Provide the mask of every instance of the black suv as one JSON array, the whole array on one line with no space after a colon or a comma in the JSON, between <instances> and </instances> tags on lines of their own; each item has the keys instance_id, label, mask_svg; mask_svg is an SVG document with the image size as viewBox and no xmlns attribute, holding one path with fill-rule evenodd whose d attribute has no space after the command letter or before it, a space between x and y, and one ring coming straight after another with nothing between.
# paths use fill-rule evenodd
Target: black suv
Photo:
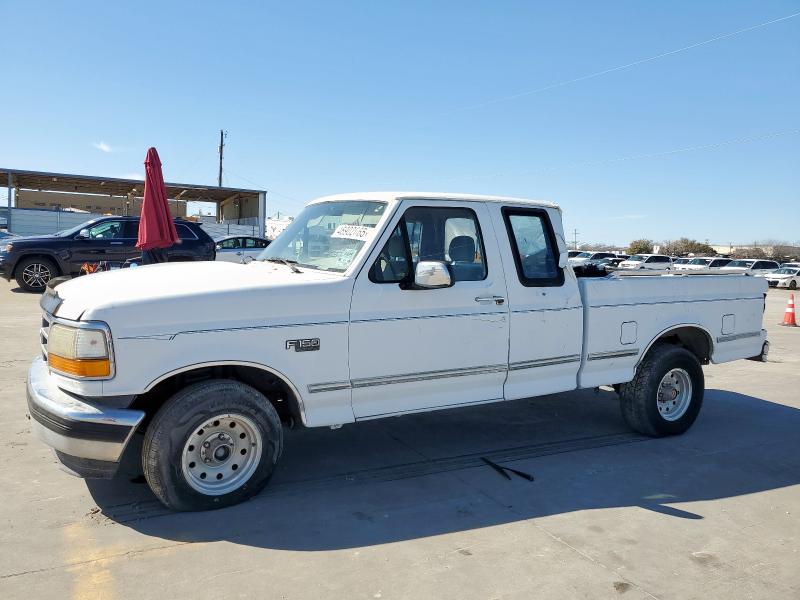
<instances>
[{"instance_id":1,"label":"black suv","mask_svg":"<svg viewBox=\"0 0 800 600\"><path fill-rule=\"evenodd\" d=\"M20 287L29 292L42 292L50 279L62 275L73 275L121 267L127 260L141 256L141 251L135 248L138 235L139 217L108 217L95 219L52 235L16 238L0 243L0 275L8 280L15 278ZM197 224L191 221L176 219L175 224L181 243L165 250L167 260L171 262L215 259L215 245L211 237Z\"/></svg>"}]
</instances>

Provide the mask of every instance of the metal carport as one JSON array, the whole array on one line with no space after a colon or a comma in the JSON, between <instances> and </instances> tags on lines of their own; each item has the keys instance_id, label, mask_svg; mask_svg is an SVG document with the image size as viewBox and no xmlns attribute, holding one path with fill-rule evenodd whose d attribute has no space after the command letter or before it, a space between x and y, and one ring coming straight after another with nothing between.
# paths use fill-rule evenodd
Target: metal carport
<instances>
[{"instance_id":1,"label":"metal carport","mask_svg":"<svg viewBox=\"0 0 800 600\"><path fill-rule=\"evenodd\" d=\"M90 194L102 196L127 197L129 201L143 196L144 180L128 179L0 168L0 185L5 181L8 188L9 208L14 208L18 190L28 190ZM217 208L216 213L218 222L225 220L226 207L234 207L237 217L226 220L256 219L259 235L264 236L266 215L266 191L195 184L172 183L166 182L167 196L170 200L186 202L192 201L214 203Z\"/></svg>"}]
</instances>

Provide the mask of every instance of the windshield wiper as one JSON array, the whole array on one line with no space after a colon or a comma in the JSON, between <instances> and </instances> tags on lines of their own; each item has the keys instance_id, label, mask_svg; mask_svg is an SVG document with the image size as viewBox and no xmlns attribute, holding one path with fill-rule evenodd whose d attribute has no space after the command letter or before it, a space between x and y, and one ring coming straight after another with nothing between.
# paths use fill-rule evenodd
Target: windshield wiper
<instances>
[{"instance_id":1,"label":"windshield wiper","mask_svg":"<svg viewBox=\"0 0 800 600\"><path fill-rule=\"evenodd\" d=\"M275 257L271 257L264 260L270 262L281 263L287 266L295 273L303 273L296 265L297 261Z\"/></svg>"}]
</instances>

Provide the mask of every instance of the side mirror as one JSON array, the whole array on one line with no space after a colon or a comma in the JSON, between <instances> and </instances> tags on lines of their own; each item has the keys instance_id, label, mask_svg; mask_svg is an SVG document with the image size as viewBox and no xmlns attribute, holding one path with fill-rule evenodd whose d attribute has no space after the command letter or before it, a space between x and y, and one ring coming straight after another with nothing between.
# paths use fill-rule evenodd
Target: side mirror
<instances>
[{"instance_id":1,"label":"side mirror","mask_svg":"<svg viewBox=\"0 0 800 600\"><path fill-rule=\"evenodd\" d=\"M215 250L218 251L220 251L222 248L221 244L216 244L215 246Z\"/></svg>"},{"instance_id":2,"label":"side mirror","mask_svg":"<svg viewBox=\"0 0 800 600\"><path fill-rule=\"evenodd\" d=\"M563 268L567 267L569 263L568 261L569 257L568 253L564 252L563 252L559 254L559 256L558 267L563 269Z\"/></svg>"},{"instance_id":3,"label":"side mirror","mask_svg":"<svg viewBox=\"0 0 800 600\"><path fill-rule=\"evenodd\" d=\"M89 237L89 230L87 229L81 229L78 234L77 237L79 239L88 239Z\"/></svg>"},{"instance_id":4,"label":"side mirror","mask_svg":"<svg viewBox=\"0 0 800 600\"><path fill-rule=\"evenodd\" d=\"M418 289L435 289L451 287L453 282L448 265L443 262L437 261L420 261L416 267L414 281L414 286Z\"/></svg>"}]
</instances>

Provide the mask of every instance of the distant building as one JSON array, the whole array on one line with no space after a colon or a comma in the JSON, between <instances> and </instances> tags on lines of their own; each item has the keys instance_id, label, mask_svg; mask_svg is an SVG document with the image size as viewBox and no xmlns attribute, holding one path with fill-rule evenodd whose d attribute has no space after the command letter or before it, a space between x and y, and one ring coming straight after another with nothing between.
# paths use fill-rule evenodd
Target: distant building
<instances>
[{"instance_id":1,"label":"distant building","mask_svg":"<svg viewBox=\"0 0 800 600\"><path fill-rule=\"evenodd\" d=\"M718 254L723 254L727 255L736 253L740 254L758 250L766 255L771 255L773 251L773 246L746 244L742 245L732 244L711 244L711 248Z\"/></svg>"},{"instance_id":2,"label":"distant building","mask_svg":"<svg viewBox=\"0 0 800 600\"><path fill-rule=\"evenodd\" d=\"M17 207L22 208L83 211L85 212L125 216L126 215L140 215L142 198L136 197L129 198L125 196L109 196L89 194L39 191L20 189L17 193ZM169 200L170 209L174 217L186 217L186 201Z\"/></svg>"}]
</instances>

